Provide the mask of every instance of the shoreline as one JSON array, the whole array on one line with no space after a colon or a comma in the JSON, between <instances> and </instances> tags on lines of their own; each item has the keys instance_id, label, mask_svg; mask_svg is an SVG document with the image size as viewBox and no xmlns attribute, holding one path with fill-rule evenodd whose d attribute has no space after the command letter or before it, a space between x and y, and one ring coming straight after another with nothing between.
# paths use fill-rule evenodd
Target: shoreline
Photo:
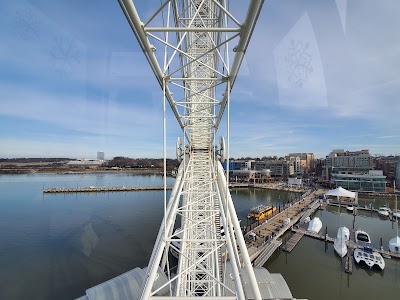
<instances>
[{"instance_id":1,"label":"shoreline","mask_svg":"<svg viewBox=\"0 0 400 300\"><path fill-rule=\"evenodd\" d=\"M0 175L17 175L40 174L50 174L65 175L72 174L70 175L79 174L103 174L107 173L112 174L117 174L121 173L128 174L147 175L145 174L154 175L163 175L163 169L159 168L145 168L141 169L134 169L108 170L104 169L96 170L92 169L84 170L59 170L55 169L49 170L22 169L0 169ZM171 176L171 171L167 171L167 175Z\"/></svg>"},{"instance_id":2,"label":"shoreline","mask_svg":"<svg viewBox=\"0 0 400 300\"><path fill-rule=\"evenodd\" d=\"M238 183L240 184L234 183L230 183L229 186L231 189L238 188L256 188L272 190L280 191L293 192L300 193L304 193L310 190L312 188L307 187L299 189L297 188L291 188L282 186L282 183L272 183L252 184L248 184Z\"/></svg>"}]
</instances>

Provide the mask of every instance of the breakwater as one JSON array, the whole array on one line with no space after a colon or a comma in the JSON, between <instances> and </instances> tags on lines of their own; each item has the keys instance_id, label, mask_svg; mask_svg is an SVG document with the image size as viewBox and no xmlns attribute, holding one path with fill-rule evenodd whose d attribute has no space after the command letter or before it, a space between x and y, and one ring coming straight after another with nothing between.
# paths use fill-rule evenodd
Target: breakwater
<instances>
[{"instance_id":1,"label":"breakwater","mask_svg":"<svg viewBox=\"0 0 400 300\"><path fill-rule=\"evenodd\" d=\"M137 191L151 191L164 190L164 186L130 186L108 187L97 187L91 186L89 187L66 188L48 188L43 190L43 193L87 193L110 192L116 192ZM173 186L167 186L166 189L171 191L172 187Z\"/></svg>"}]
</instances>

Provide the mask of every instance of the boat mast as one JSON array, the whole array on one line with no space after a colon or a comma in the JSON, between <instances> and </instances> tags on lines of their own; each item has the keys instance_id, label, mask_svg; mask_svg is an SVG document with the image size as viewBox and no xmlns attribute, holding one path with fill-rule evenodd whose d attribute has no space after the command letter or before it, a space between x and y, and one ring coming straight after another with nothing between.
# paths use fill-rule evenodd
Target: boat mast
<instances>
[{"instance_id":1,"label":"boat mast","mask_svg":"<svg viewBox=\"0 0 400 300\"><path fill-rule=\"evenodd\" d=\"M396 220L396 229L397 237L399 236L398 229L398 220L397 213L398 215L397 205L397 201L396 186L396 182L394 179L394 188L395 200L395 204ZM392 216L393 218L393 215Z\"/></svg>"}]
</instances>

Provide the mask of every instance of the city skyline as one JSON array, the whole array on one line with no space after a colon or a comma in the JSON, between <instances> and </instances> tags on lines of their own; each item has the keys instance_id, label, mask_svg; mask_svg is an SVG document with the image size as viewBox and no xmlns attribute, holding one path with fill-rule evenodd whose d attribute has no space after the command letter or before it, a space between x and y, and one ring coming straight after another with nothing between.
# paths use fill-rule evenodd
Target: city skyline
<instances>
[{"instance_id":1,"label":"city skyline","mask_svg":"<svg viewBox=\"0 0 400 300\"><path fill-rule=\"evenodd\" d=\"M231 98L231 157L283 156L293 152L313 152L316 158L324 158L333 149L357 150L369 149L371 154L395 155L400 153L400 106L397 99L400 91L398 72L400 68L400 38L396 32L400 25L396 12L400 7L396 1L357 1L335 0L317 4L313 1L267 1L264 6ZM42 1L1 2L0 9L4 15L0 22L0 31L3 42L0 48L0 102L0 140L1 146L0 157L95 157L99 148L110 157L117 156L142 157L162 157L162 93L117 3L97 3L94 11L90 2L73 1L66 3ZM168 109L168 135L167 156L174 158L176 138L181 134L172 114ZM242 17L238 3L231 2L234 14ZM138 3L138 10L144 16L150 9L145 5ZM222 121L219 135L226 136L225 123Z\"/></svg>"}]
</instances>

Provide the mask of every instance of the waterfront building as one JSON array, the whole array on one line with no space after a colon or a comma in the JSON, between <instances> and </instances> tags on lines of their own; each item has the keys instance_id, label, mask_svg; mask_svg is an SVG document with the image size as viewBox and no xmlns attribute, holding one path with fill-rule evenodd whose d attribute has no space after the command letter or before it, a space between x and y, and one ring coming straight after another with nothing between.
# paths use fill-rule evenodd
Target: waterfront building
<instances>
[{"instance_id":1,"label":"waterfront building","mask_svg":"<svg viewBox=\"0 0 400 300\"><path fill-rule=\"evenodd\" d=\"M289 155L285 156L285 159L289 161L293 164L294 172L295 175L302 175L307 170L313 169L314 167L314 154L312 153L289 153Z\"/></svg>"},{"instance_id":2,"label":"waterfront building","mask_svg":"<svg viewBox=\"0 0 400 300\"><path fill-rule=\"evenodd\" d=\"M315 173L316 176L322 176L326 177L325 170L326 170L325 165L325 159L323 158L319 159L316 159L314 163L314 167L313 169Z\"/></svg>"},{"instance_id":3,"label":"waterfront building","mask_svg":"<svg viewBox=\"0 0 400 300\"><path fill-rule=\"evenodd\" d=\"M285 157L288 159L289 159L292 157L298 157L300 160L300 166L303 171L307 169L310 169L314 167L314 162L315 158L313 153L289 153L289 155Z\"/></svg>"},{"instance_id":4,"label":"waterfront building","mask_svg":"<svg viewBox=\"0 0 400 300\"><path fill-rule=\"evenodd\" d=\"M262 183L269 182L271 179L271 171L267 169L263 169L265 170L233 170L229 172L230 174L230 182L237 182L256 183Z\"/></svg>"},{"instance_id":5,"label":"waterfront building","mask_svg":"<svg viewBox=\"0 0 400 300\"><path fill-rule=\"evenodd\" d=\"M383 171L383 175L387 176L387 179L391 186L396 177L396 167L398 163L400 160L400 156L379 156L381 157L376 157L374 163L375 169L378 169Z\"/></svg>"},{"instance_id":6,"label":"waterfront building","mask_svg":"<svg viewBox=\"0 0 400 300\"><path fill-rule=\"evenodd\" d=\"M234 161L229 161L229 170L235 170L235 165ZM223 168L226 172L227 168L227 162L225 161L223 162L222 163Z\"/></svg>"},{"instance_id":7,"label":"waterfront building","mask_svg":"<svg viewBox=\"0 0 400 300\"><path fill-rule=\"evenodd\" d=\"M293 171L295 175L297 175L302 174L304 170L301 165L301 160L299 156L293 156L289 157L289 160L293 166Z\"/></svg>"},{"instance_id":8,"label":"waterfront building","mask_svg":"<svg viewBox=\"0 0 400 300\"><path fill-rule=\"evenodd\" d=\"M288 178L288 185L290 188L294 187L298 188L302 187L302 179L300 178Z\"/></svg>"},{"instance_id":9,"label":"waterfront building","mask_svg":"<svg viewBox=\"0 0 400 300\"><path fill-rule=\"evenodd\" d=\"M335 149L337 150L332 150L330 154L326 156L325 161L325 177L328 181L330 179L332 174L337 173L360 174L364 174L368 173L368 171L373 169L373 159L368 150L352 151L346 151L342 149Z\"/></svg>"},{"instance_id":10,"label":"waterfront building","mask_svg":"<svg viewBox=\"0 0 400 300\"><path fill-rule=\"evenodd\" d=\"M253 169L254 160L230 160L229 163L229 170L248 170ZM226 161L222 163L223 168L226 170L227 165Z\"/></svg>"},{"instance_id":11,"label":"waterfront building","mask_svg":"<svg viewBox=\"0 0 400 300\"><path fill-rule=\"evenodd\" d=\"M271 176L282 177L286 178L291 176L294 175L294 168L293 164L289 161L285 160L270 160L268 161L255 161L254 164L254 169L257 170L262 170L269 169L271 173Z\"/></svg>"},{"instance_id":12,"label":"waterfront building","mask_svg":"<svg viewBox=\"0 0 400 300\"><path fill-rule=\"evenodd\" d=\"M349 190L356 191L373 192L386 193L386 178L381 170L369 170L367 174L357 173L340 172L331 174L331 183L338 187L342 187Z\"/></svg>"},{"instance_id":13,"label":"waterfront building","mask_svg":"<svg viewBox=\"0 0 400 300\"><path fill-rule=\"evenodd\" d=\"M342 149L332 150L330 154L326 156L326 167L352 167L356 168L361 167L367 167L371 169L373 168L373 157L369 154L369 150L351 151L346 151Z\"/></svg>"}]
</instances>

